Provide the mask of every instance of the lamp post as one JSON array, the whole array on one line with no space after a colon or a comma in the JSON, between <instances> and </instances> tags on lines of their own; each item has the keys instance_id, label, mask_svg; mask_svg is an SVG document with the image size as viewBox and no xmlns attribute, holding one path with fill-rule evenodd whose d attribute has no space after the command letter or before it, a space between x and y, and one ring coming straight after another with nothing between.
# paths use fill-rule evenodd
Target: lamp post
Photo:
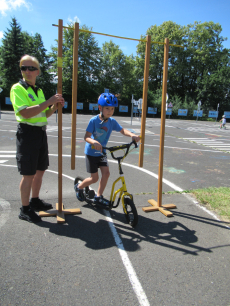
<instances>
[{"instance_id":1,"label":"lamp post","mask_svg":"<svg viewBox=\"0 0 230 306\"><path fill-rule=\"evenodd\" d=\"M218 102L217 108L216 121L217 123L218 112L219 104Z\"/></svg>"}]
</instances>

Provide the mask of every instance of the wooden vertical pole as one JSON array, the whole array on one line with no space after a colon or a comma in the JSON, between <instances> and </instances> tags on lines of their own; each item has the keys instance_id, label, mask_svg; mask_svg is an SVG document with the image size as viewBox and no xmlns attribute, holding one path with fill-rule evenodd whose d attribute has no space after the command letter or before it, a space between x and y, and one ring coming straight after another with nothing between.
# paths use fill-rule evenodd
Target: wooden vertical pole
<instances>
[{"instance_id":1,"label":"wooden vertical pole","mask_svg":"<svg viewBox=\"0 0 230 306\"><path fill-rule=\"evenodd\" d=\"M56 209L51 210L47 211L41 211L39 212L39 216L44 217L56 216L57 218L57 222L60 223L64 223L65 221L65 215L68 214L79 214L81 213L80 209L77 208L73 209L64 209L64 207L62 201L62 107L60 103L58 105L58 203L56 203ZM62 55L63 33L63 21L59 19L58 26L58 56L57 60L58 74L58 83L57 90L58 94L62 94Z\"/></svg>"},{"instance_id":2,"label":"wooden vertical pole","mask_svg":"<svg viewBox=\"0 0 230 306\"><path fill-rule=\"evenodd\" d=\"M58 211L61 212L62 210L62 107L60 103L58 105ZM58 94L62 94L62 54L63 34L63 20L59 19L58 24L58 62L57 60L58 66L58 86L57 90Z\"/></svg>"},{"instance_id":3,"label":"wooden vertical pole","mask_svg":"<svg viewBox=\"0 0 230 306\"><path fill-rule=\"evenodd\" d=\"M159 208L162 204L162 189L163 169L164 150L164 146L165 126L166 106L167 83L168 77L168 64L169 44L169 40L167 37L165 40L164 50L164 54L163 75L162 96L161 117L161 121L160 138L159 159L158 181L158 202Z\"/></svg>"},{"instance_id":4,"label":"wooden vertical pole","mask_svg":"<svg viewBox=\"0 0 230 306\"><path fill-rule=\"evenodd\" d=\"M75 164L76 134L76 114L77 96L77 92L78 72L78 50L79 30L79 23L75 23L74 28L73 52L73 67L72 88L72 125L71 130L72 128L71 139L71 170L75 170Z\"/></svg>"},{"instance_id":5,"label":"wooden vertical pole","mask_svg":"<svg viewBox=\"0 0 230 306\"><path fill-rule=\"evenodd\" d=\"M141 142L139 152L139 167L143 167L143 156L144 152L145 134L146 112L147 110L147 98L148 88L149 68L150 58L151 40L151 36L149 35L148 34L146 38L147 40L146 44L145 61L144 75L143 90L143 95L142 108L141 127Z\"/></svg>"},{"instance_id":6,"label":"wooden vertical pole","mask_svg":"<svg viewBox=\"0 0 230 306\"><path fill-rule=\"evenodd\" d=\"M165 40L164 49L164 53L163 74L162 95L161 117L160 143L159 154L159 160L158 181L158 202L153 199L148 200L148 202L153 206L151 207L143 207L142 210L146 212L154 211L158 211L162 212L165 216L169 217L173 216L172 212L171 212L167 209L175 209L176 205L172 204L168 204L162 205L162 189L163 169L164 147L165 126L166 104L167 83L168 73L168 64L169 44L169 40L167 37Z\"/></svg>"}]
</instances>

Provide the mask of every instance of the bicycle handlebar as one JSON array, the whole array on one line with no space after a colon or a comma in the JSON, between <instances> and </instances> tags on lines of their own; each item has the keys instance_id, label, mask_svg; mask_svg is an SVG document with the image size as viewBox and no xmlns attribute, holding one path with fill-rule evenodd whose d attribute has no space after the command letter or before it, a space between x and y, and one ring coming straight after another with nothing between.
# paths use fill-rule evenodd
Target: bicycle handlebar
<instances>
[{"instance_id":1,"label":"bicycle handlebar","mask_svg":"<svg viewBox=\"0 0 230 306\"><path fill-rule=\"evenodd\" d=\"M129 150L132 145L134 144L136 149L138 146L135 140L134 140L130 143L125 144L118 146L106 147L102 146L102 149L107 150L110 152L113 159L118 160L123 158L128 155ZM119 150L123 150L121 149L126 149L126 151L124 155L119 157L115 157L113 153L114 152ZM93 149L95 148L93 144L91 147ZM102 154L103 154L105 155L106 154L102 152Z\"/></svg>"}]
</instances>

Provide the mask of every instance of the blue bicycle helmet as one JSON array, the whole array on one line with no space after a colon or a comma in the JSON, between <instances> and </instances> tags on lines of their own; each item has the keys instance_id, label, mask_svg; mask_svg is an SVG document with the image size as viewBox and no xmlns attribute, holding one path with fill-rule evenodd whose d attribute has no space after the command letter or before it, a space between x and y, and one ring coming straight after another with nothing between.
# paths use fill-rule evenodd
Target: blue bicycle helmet
<instances>
[{"instance_id":1,"label":"blue bicycle helmet","mask_svg":"<svg viewBox=\"0 0 230 306\"><path fill-rule=\"evenodd\" d=\"M104 107L105 106L114 107L118 107L118 99L115 97L116 96L110 93L103 93L99 96L98 100L98 104Z\"/></svg>"}]
</instances>

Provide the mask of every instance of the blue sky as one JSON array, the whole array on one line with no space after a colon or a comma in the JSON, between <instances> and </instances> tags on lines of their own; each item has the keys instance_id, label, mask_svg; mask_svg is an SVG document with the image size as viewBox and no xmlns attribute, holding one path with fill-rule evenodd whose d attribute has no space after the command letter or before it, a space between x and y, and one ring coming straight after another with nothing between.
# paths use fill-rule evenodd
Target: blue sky
<instances>
[{"instance_id":1,"label":"blue sky","mask_svg":"<svg viewBox=\"0 0 230 306\"><path fill-rule=\"evenodd\" d=\"M55 40L58 35L58 28L51 25L58 24L58 19L62 19L65 26L70 21L78 21L80 26L85 25L93 28L93 31L120 36L140 39L140 35L145 35L148 28L155 24L159 26L165 21L172 21L180 25L187 25L199 21L203 22L208 21L212 21L221 25L223 29L221 35L229 39L223 43L223 46L230 49L230 25L229 19L230 5L230 0L167 0L163 1L155 0L144 0L140 1L134 0L119 0L113 1L97 0L85 0L81 1L77 0L62 1L44 0L0 0L0 46L3 33L10 27L9 23L14 16L21 26L23 31L33 34L37 33L41 34L45 48L50 51L51 45L55 45ZM128 55L132 54L136 55L136 47L138 42L112 38L99 35L94 35L100 46L106 41L113 40L115 44L119 45L123 52Z\"/></svg>"}]
</instances>

